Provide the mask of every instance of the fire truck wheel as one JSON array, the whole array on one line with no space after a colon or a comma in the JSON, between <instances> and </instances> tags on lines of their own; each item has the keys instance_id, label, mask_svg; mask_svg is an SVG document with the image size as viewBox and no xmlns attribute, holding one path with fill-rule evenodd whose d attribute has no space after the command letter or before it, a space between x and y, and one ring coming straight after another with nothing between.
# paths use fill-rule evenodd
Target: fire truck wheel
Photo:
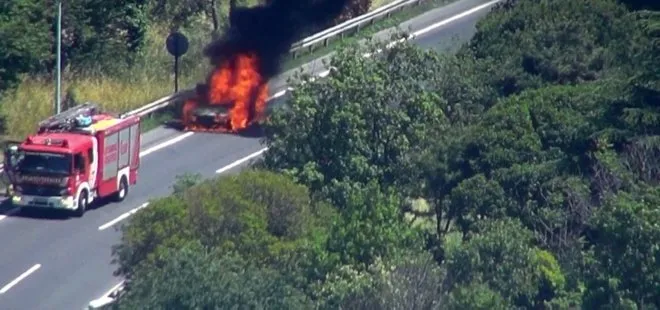
<instances>
[{"instance_id":1,"label":"fire truck wheel","mask_svg":"<svg viewBox=\"0 0 660 310\"><path fill-rule=\"evenodd\" d=\"M83 190L80 194L79 198L78 199L78 204L77 209L75 209L74 213L76 217L82 217L84 214L87 208L88 204L88 194L86 190Z\"/></svg>"},{"instance_id":2,"label":"fire truck wheel","mask_svg":"<svg viewBox=\"0 0 660 310\"><path fill-rule=\"evenodd\" d=\"M120 202L124 200L128 193L128 183L126 179L126 177L122 177L120 182L118 191L115 195L115 201Z\"/></svg>"}]
</instances>

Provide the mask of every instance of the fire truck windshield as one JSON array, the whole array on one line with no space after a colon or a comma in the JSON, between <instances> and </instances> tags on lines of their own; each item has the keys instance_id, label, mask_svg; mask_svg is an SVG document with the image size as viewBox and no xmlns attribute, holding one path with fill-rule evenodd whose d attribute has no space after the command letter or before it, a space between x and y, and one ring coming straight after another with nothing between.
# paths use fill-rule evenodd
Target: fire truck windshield
<instances>
[{"instance_id":1,"label":"fire truck windshield","mask_svg":"<svg viewBox=\"0 0 660 310\"><path fill-rule=\"evenodd\" d=\"M46 153L28 152L20 152L18 158L16 167L19 172L33 174L52 174L69 175L71 171L72 157L67 154Z\"/></svg>"}]
</instances>

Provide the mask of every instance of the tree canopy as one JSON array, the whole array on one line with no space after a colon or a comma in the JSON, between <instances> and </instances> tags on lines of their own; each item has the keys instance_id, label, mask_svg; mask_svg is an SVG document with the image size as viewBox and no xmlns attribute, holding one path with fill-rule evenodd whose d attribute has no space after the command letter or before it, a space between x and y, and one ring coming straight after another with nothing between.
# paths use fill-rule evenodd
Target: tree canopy
<instances>
[{"instance_id":1,"label":"tree canopy","mask_svg":"<svg viewBox=\"0 0 660 310\"><path fill-rule=\"evenodd\" d=\"M306 309L367 308L479 309L552 308L660 309L660 72L660 13L641 7L633 1L595 0L519 0L500 3L478 24L476 36L453 56L424 51L407 42L385 50L383 42L339 50L329 64L334 68L325 79L312 80L303 75L288 104L275 112L265 125L264 141L269 148L260 164L239 174L199 183L184 179L173 196L157 200L125 226L117 254L121 274L129 278L128 292L120 299L119 308L144 307L221 308L235 306ZM370 59L359 56L380 46L384 52Z\"/></svg>"}]
</instances>

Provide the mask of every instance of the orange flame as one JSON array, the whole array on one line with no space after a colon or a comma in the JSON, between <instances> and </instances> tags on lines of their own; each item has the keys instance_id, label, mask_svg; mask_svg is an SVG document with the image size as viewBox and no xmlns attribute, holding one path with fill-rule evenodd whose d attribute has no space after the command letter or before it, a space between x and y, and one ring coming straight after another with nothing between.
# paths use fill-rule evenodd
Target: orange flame
<instances>
[{"instance_id":1,"label":"orange flame","mask_svg":"<svg viewBox=\"0 0 660 310\"><path fill-rule=\"evenodd\" d=\"M234 55L223 62L213 70L205 87L198 88L198 93L196 97L188 100L183 104L182 119L186 130L203 131L226 131L235 132L249 126L252 122L260 120L263 116L265 110L268 93L267 81L259 74L259 58L254 54L249 53ZM196 109L206 105L214 106L223 105L230 107L226 115L218 115L211 126L200 124L194 115Z\"/></svg>"}]
</instances>

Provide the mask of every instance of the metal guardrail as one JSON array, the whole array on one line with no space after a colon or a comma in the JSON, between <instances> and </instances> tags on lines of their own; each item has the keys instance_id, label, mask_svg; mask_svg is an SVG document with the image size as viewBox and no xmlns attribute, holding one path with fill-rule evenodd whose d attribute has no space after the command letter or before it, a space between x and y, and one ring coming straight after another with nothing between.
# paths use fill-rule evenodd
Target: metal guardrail
<instances>
[{"instance_id":1,"label":"metal guardrail","mask_svg":"<svg viewBox=\"0 0 660 310\"><path fill-rule=\"evenodd\" d=\"M121 117L132 115L136 115L141 116L147 115L167 106L174 101L179 100L184 100L190 98L194 95L194 89L188 89L166 96L146 105L131 111L121 114Z\"/></svg>"},{"instance_id":2,"label":"metal guardrail","mask_svg":"<svg viewBox=\"0 0 660 310\"><path fill-rule=\"evenodd\" d=\"M317 33L293 44L290 53L293 54L294 58L298 55L298 51L307 48L311 51L315 45L322 43L325 47L327 44L329 39L338 35L341 35L349 31L358 30L363 25L372 23L377 19L384 16L388 17L395 11L400 10L407 6L420 4L423 0L397 0L378 8L372 11Z\"/></svg>"}]
</instances>

